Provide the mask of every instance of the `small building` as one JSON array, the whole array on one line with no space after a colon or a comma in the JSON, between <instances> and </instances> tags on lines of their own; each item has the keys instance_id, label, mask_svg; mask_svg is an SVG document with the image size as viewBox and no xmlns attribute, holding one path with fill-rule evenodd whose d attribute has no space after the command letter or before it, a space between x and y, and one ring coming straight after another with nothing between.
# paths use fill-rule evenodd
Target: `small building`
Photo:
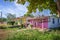
<instances>
[{"instance_id":1,"label":"small building","mask_svg":"<svg viewBox=\"0 0 60 40\"><path fill-rule=\"evenodd\" d=\"M60 17L57 17L53 15L54 16L51 16L47 19L49 20L48 24L48 28L52 28L59 27L60 25Z\"/></svg>"},{"instance_id":2,"label":"small building","mask_svg":"<svg viewBox=\"0 0 60 40\"><path fill-rule=\"evenodd\" d=\"M32 25L33 27L40 28L50 28L59 27L60 25L60 18L59 17L51 16L42 16L40 17L28 18L27 19L27 23Z\"/></svg>"},{"instance_id":3,"label":"small building","mask_svg":"<svg viewBox=\"0 0 60 40\"><path fill-rule=\"evenodd\" d=\"M26 24L26 18L28 17L18 17L17 18L10 20L12 21L14 21L18 24L16 25Z\"/></svg>"}]
</instances>

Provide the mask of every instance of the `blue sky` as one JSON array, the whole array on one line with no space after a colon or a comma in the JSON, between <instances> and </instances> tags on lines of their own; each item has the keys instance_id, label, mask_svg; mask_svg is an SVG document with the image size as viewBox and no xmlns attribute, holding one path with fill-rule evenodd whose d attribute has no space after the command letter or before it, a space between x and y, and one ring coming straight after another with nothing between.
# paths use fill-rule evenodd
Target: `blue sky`
<instances>
[{"instance_id":1,"label":"blue sky","mask_svg":"<svg viewBox=\"0 0 60 40\"><path fill-rule=\"evenodd\" d=\"M27 10L26 6L28 6L28 3L26 1L25 5L19 4L16 3L16 1L12 2L7 2L9 1L5 2L2 0L0 0L0 13L2 10L3 16L4 17L6 17L7 13L16 14L17 17L23 16L28 10ZM51 12L49 10L45 10L42 12L37 11L36 13L41 13L41 16L43 12L44 15L51 15L49 13Z\"/></svg>"}]
</instances>

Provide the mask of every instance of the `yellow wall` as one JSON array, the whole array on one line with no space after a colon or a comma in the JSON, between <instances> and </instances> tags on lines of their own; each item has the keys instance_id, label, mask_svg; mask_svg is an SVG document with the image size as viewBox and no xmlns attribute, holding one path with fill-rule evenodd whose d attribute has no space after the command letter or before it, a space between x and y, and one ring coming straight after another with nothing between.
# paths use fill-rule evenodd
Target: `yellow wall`
<instances>
[{"instance_id":1,"label":"yellow wall","mask_svg":"<svg viewBox=\"0 0 60 40\"><path fill-rule=\"evenodd\" d=\"M18 23L19 25L19 21L21 25L22 24L26 23L26 17L22 17L22 18L16 20Z\"/></svg>"},{"instance_id":2,"label":"yellow wall","mask_svg":"<svg viewBox=\"0 0 60 40\"><path fill-rule=\"evenodd\" d=\"M26 23L26 17L23 17L22 20L22 24Z\"/></svg>"}]
</instances>

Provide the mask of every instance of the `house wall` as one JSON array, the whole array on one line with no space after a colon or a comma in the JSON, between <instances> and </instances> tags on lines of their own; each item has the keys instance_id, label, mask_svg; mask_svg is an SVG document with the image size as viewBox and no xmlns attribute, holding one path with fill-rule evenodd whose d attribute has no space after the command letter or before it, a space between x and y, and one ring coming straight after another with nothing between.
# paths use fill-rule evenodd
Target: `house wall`
<instances>
[{"instance_id":1,"label":"house wall","mask_svg":"<svg viewBox=\"0 0 60 40\"><path fill-rule=\"evenodd\" d=\"M26 17L24 17L20 19L20 23L23 24L27 23L26 22Z\"/></svg>"},{"instance_id":2,"label":"house wall","mask_svg":"<svg viewBox=\"0 0 60 40\"><path fill-rule=\"evenodd\" d=\"M46 28L50 28L59 27L60 25L60 18L52 16L48 18L44 18L46 19L43 21L47 21L42 23L44 24L42 24L41 20L38 20L36 17L36 20L32 19L28 19L31 21L29 22L27 22L33 25L33 27L35 27L42 28L42 27ZM54 18L54 22L53 24L53 20ZM58 21L59 18L59 23Z\"/></svg>"},{"instance_id":3,"label":"house wall","mask_svg":"<svg viewBox=\"0 0 60 40\"><path fill-rule=\"evenodd\" d=\"M60 17L59 20L59 24L58 22L58 18L56 17L50 17L48 20L50 20L48 23L48 28L50 28L59 27L60 25ZM53 18L54 18L54 24L53 22Z\"/></svg>"},{"instance_id":4,"label":"house wall","mask_svg":"<svg viewBox=\"0 0 60 40\"><path fill-rule=\"evenodd\" d=\"M42 20L38 19L30 19L30 24L34 25L33 26L33 27L42 28L43 27L44 28L48 28L48 19L45 18L45 21L44 19L42 23Z\"/></svg>"}]
</instances>

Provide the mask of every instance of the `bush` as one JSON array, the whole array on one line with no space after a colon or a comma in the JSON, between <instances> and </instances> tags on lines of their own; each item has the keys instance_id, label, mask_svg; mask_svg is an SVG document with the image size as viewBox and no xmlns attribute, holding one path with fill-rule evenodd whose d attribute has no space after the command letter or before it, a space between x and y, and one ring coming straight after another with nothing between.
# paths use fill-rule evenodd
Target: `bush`
<instances>
[{"instance_id":1,"label":"bush","mask_svg":"<svg viewBox=\"0 0 60 40\"><path fill-rule=\"evenodd\" d=\"M23 31L16 32L11 34L13 35L10 34L7 39L8 40L60 40L60 34L58 34L54 32L50 32L44 33L40 32L37 30L25 30Z\"/></svg>"},{"instance_id":2,"label":"bush","mask_svg":"<svg viewBox=\"0 0 60 40\"><path fill-rule=\"evenodd\" d=\"M7 23L11 25L14 25L15 21L8 21Z\"/></svg>"},{"instance_id":3,"label":"bush","mask_svg":"<svg viewBox=\"0 0 60 40\"><path fill-rule=\"evenodd\" d=\"M7 29L9 27L4 26L0 26L0 29Z\"/></svg>"},{"instance_id":4,"label":"bush","mask_svg":"<svg viewBox=\"0 0 60 40\"><path fill-rule=\"evenodd\" d=\"M21 23L20 28L25 28L25 26L26 25L22 24Z\"/></svg>"},{"instance_id":5,"label":"bush","mask_svg":"<svg viewBox=\"0 0 60 40\"><path fill-rule=\"evenodd\" d=\"M18 22L15 22L14 25L18 25Z\"/></svg>"},{"instance_id":6,"label":"bush","mask_svg":"<svg viewBox=\"0 0 60 40\"><path fill-rule=\"evenodd\" d=\"M9 25L5 24L0 24L0 29L4 29L8 28Z\"/></svg>"}]
</instances>

